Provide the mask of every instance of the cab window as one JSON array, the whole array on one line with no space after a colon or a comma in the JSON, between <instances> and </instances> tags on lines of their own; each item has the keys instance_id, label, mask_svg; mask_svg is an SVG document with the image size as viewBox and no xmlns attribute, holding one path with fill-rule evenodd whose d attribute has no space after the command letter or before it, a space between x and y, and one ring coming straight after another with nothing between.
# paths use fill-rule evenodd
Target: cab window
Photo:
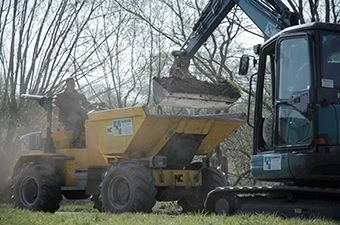
<instances>
[{"instance_id":1,"label":"cab window","mask_svg":"<svg viewBox=\"0 0 340 225\"><path fill-rule=\"evenodd\" d=\"M308 40L302 36L298 38L293 38L285 39L280 42L279 50L280 54L279 59L279 82L278 99L283 100L283 99L288 100L297 92L304 90L308 90L310 87L310 79L311 75L309 51L308 46Z\"/></svg>"}]
</instances>

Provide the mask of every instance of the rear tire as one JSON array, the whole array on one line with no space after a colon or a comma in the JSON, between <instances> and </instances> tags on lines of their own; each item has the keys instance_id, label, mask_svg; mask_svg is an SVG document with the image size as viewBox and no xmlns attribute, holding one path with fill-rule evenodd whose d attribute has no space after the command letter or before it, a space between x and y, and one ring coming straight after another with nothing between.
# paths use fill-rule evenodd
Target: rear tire
<instances>
[{"instance_id":1,"label":"rear tire","mask_svg":"<svg viewBox=\"0 0 340 225\"><path fill-rule=\"evenodd\" d=\"M203 168L202 171L202 186L198 189L200 190L196 191L194 195L191 195L185 196L179 199L178 203L182 208L184 213L185 212L195 212L202 211L204 208L204 202L208 193L217 187L226 186L228 185L228 183L225 176L221 171L214 168Z\"/></svg>"},{"instance_id":2,"label":"rear tire","mask_svg":"<svg viewBox=\"0 0 340 225\"><path fill-rule=\"evenodd\" d=\"M155 183L150 170L143 166L131 161L123 161L116 165L112 165L105 174L102 182L100 186L100 201L102 204L103 211L108 211L113 213L132 212L150 212L156 201L155 199L156 193Z\"/></svg>"},{"instance_id":3,"label":"rear tire","mask_svg":"<svg viewBox=\"0 0 340 225\"><path fill-rule=\"evenodd\" d=\"M55 171L51 166L44 164L30 163L23 166L23 168L19 170L18 174L14 177L14 205L19 208L27 209L35 211L40 211L49 212L53 213L59 209L59 203L61 202L62 198L60 180Z\"/></svg>"}]
</instances>

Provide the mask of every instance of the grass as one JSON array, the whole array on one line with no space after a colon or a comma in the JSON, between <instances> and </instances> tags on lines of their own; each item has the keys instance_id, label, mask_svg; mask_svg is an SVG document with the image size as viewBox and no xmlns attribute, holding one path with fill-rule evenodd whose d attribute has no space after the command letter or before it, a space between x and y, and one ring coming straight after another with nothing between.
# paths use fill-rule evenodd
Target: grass
<instances>
[{"instance_id":1,"label":"grass","mask_svg":"<svg viewBox=\"0 0 340 225\"><path fill-rule=\"evenodd\" d=\"M261 214L255 215L245 215L223 216L200 214L181 214L178 206L174 203L157 203L153 210L153 213L148 214L142 213L125 213L121 214L101 213L93 209L90 203L82 202L77 204L63 203L59 211L54 214L38 212L33 212L26 210L15 209L11 206L2 204L0 207L0 224L23 225L29 225L42 224L46 225L67 224L83 225L102 224L124 225L128 224L137 225L139 224L144 225L160 225L164 224L169 225L178 225L182 224L189 225L211 225L215 224L234 225L273 225L271 224L280 225L302 225L319 224L321 225L340 224L335 221L319 219L308 220L292 218L293 219L285 219L271 215L265 215Z\"/></svg>"}]
</instances>

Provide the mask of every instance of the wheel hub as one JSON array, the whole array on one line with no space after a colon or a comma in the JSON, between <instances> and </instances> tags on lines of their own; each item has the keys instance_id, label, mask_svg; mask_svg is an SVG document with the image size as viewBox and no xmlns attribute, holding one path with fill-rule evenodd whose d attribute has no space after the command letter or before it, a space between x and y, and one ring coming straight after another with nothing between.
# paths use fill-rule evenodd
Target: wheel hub
<instances>
[{"instance_id":1,"label":"wheel hub","mask_svg":"<svg viewBox=\"0 0 340 225\"><path fill-rule=\"evenodd\" d=\"M109 193L109 198L110 202L114 204L115 206L122 207L127 204L130 197L130 189L129 185L127 181L124 177L119 177L121 176L114 178L110 183L109 188L110 192Z\"/></svg>"},{"instance_id":2,"label":"wheel hub","mask_svg":"<svg viewBox=\"0 0 340 225\"><path fill-rule=\"evenodd\" d=\"M38 196L39 191L38 188L38 184L36 180L32 177L27 177L22 183L21 188L22 186L20 193L20 198L21 198L23 203L27 206L29 206L33 205L36 200Z\"/></svg>"}]
</instances>

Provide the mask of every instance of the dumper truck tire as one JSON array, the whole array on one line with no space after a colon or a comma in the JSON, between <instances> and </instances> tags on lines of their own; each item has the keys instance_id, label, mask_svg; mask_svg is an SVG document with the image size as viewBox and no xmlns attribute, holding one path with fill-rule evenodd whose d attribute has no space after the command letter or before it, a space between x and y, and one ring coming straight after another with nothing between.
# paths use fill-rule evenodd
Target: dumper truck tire
<instances>
[{"instance_id":1,"label":"dumper truck tire","mask_svg":"<svg viewBox=\"0 0 340 225\"><path fill-rule=\"evenodd\" d=\"M183 212L199 212L203 210L204 208L204 202L206 197L209 192L217 187L223 186L227 186L228 183L226 178L223 172L217 169L213 168L203 168L202 171L202 185L197 192L192 192L196 194L184 196L179 199L178 203L182 208Z\"/></svg>"},{"instance_id":2,"label":"dumper truck tire","mask_svg":"<svg viewBox=\"0 0 340 225\"><path fill-rule=\"evenodd\" d=\"M62 198L60 181L60 177L56 173L54 169L50 166L45 164L30 163L24 165L17 173L14 178L14 187L13 191L14 195L14 205L19 208L27 209L35 211L40 211L49 212L53 213L59 209L59 203L61 202Z\"/></svg>"},{"instance_id":3,"label":"dumper truck tire","mask_svg":"<svg viewBox=\"0 0 340 225\"><path fill-rule=\"evenodd\" d=\"M155 204L156 200L155 199L156 193L155 182L149 169L132 161L123 161L116 165L112 165L104 175L100 188L100 199L103 211L106 211L114 213L131 212L151 212L152 208Z\"/></svg>"}]
</instances>

